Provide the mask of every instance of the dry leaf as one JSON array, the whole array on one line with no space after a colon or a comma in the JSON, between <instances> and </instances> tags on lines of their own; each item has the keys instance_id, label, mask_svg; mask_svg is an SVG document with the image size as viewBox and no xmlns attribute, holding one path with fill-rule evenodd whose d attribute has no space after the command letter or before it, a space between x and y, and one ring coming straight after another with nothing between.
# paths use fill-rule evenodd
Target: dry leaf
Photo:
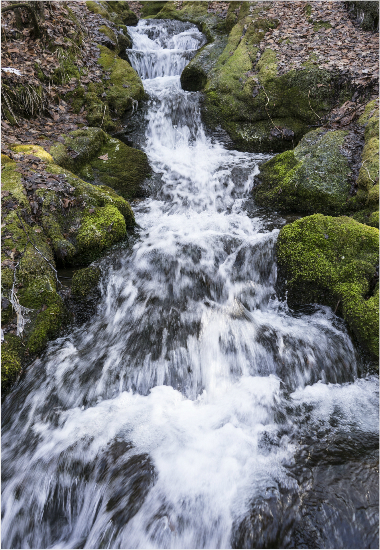
<instances>
[{"instance_id":1,"label":"dry leaf","mask_svg":"<svg viewBox=\"0 0 380 550\"><path fill-rule=\"evenodd\" d=\"M108 153L105 154L105 155L97 157L100 159L104 161L108 160Z\"/></svg>"}]
</instances>

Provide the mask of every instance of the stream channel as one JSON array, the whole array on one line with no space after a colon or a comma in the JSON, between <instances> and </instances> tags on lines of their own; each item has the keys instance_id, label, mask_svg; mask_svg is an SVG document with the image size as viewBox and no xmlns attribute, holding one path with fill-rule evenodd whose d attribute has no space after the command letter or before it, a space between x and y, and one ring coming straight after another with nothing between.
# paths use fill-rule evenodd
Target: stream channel
<instances>
[{"instance_id":1,"label":"stream channel","mask_svg":"<svg viewBox=\"0 0 380 550\"><path fill-rule=\"evenodd\" d=\"M103 260L102 297L92 318L51 344L45 354L33 363L3 405L2 466L2 548L378 548L378 381L349 337L344 322L327 307L311 306L292 311L277 289L275 241L286 220L255 207L249 193L264 155L236 151L203 127L200 112L201 93L181 90L180 73L206 39L190 22L143 20L128 29L134 41L129 60L141 76L148 97L132 140L146 152L153 170L149 197L133 206L139 228L128 246L119 248L113 262Z\"/></svg>"}]
</instances>

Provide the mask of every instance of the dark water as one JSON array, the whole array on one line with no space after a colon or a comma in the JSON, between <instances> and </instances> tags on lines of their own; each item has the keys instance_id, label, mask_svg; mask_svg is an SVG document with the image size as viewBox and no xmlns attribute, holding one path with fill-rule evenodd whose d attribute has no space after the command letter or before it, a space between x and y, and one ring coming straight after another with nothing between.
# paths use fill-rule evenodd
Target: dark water
<instances>
[{"instance_id":1,"label":"dark water","mask_svg":"<svg viewBox=\"0 0 380 550\"><path fill-rule=\"evenodd\" d=\"M199 94L181 91L179 74L205 38L191 24L150 20L130 29L135 49L128 54L150 96L144 120L130 137L147 151L155 176L147 183L151 197L133 206L140 228L132 246L118 252L112 267L105 262L101 301L92 320L51 344L45 356L30 366L24 380L6 400L3 409L2 463L2 545L10 548L378 548L378 377L369 375L342 322L329 308L315 306L293 313L276 294L277 273L274 247L279 230L286 221L275 215L269 216L247 201L259 163L267 156L234 151L206 134L200 119Z\"/></svg>"}]
</instances>

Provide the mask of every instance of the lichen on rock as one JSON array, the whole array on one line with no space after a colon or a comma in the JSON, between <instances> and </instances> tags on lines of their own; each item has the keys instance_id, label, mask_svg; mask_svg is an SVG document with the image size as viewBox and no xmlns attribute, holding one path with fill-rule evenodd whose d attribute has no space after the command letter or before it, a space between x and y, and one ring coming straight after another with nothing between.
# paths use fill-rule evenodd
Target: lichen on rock
<instances>
[{"instance_id":1,"label":"lichen on rock","mask_svg":"<svg viewBox=\"0 0 380 550\"><path fill-rule=\"evenodd\" d=\"M298 220L285 226L280 232L277 244L278 265L280 274L286 281L287 299L291 307L301 304L316 303L328 305L335 311L342 314L348 325L359 341L376 357L379 353L379 291L376 282L376 271L379 255L379 230L362 224L348 217L332 217L316 214Z\"/></svg>"}]
</instances>

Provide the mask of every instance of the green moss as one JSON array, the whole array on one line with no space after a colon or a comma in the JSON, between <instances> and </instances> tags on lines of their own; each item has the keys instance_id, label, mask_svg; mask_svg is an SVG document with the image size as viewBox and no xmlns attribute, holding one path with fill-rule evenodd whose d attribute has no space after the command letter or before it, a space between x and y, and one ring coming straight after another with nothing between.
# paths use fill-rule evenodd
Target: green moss
<instances>
[{"instance_id":1,"label":"green moss","mask_svg":"<svg viewBox=\"0 0 380 550\"><path fill-rule=\"evenodd\" d=\"M107 19L110 20L110 16L107 10L102 6L100 2L90 1L86 1L86 5L89 10L93 13L98 14Z\"/></svg>"},{"instance_id":2,"label":"green moss","mask_svg":"<svg viewBox=\"0 0 380 550\"><path fill-rule=\"evenodd\" d=\"M305 9L304 7L304 11L307 17L310 17L312 12L312 8L310 4L306 4Z\"/></svg>"},{"instance_id":3,"label":"green moss","mask_svg":"<svg viewBox=\"0 0 380 550\"><path fill-rule=\"evenodd\" d=\"M121 117L125 112L132 110L133 106L133 101L140 101L144 96L144 89L140 78L136 72L126 60L121 59L113 52L104 46L98 46L101 54L98 62L105 70L110 71L110 81L112 85L106 92L108 105Z\"/></svg>"},{"instance_id":4,"label":"green moss","mask_svg":"<svg viewBox=\"0 0 380 550\"><path fill-rule=\"evenodd\" d=\"M282 118L263 121L251 122L228 122L223 125L235 143L243 150L253 151L266 153L271 152L280 152L289 149L290 144L296 144L305 133L306 125L297 119L289 118ZM288 137L289 133L292 137Z\"/></svg>"},{"instance_id":5,"label":"green moss","mask_svg":"<svg viewBox=\"0 0 380 550\"><path fill-rule=\"evenodd\" d=\"M379 202L379 184L377 184L372 187L368 194L367 202L368 206L369 206L373 208L378 208Z\"/></svg>"},{"instance_id":6,"label":"green moss","mask_svg":"<svg viewBox=\"0 0 380 550\"><path fill-rule=\"evenodd\" d=\"M368 225L379 228L379 209L371 214L369 218Z\"/></svg>"},{"instance_id":7,"label":"green moss","mask_svg":"<svg viewBox=\"0 0 380 550\"><path fill-rule=\"evenodd\" d=\"M4 341L1 346L1 383L2 395L5 395L11 388L21 370L22 346L20 339L15 336L10 335L6 335Z\"/></svg>"},{"instance_id":8,"label":"green moss","mask_svg":"<svg viewBox=\"0 0 380 550\"><path fill-rule=\"evenodd\" d=\"M83 218L81 226L77 236L77 244L83 263L87 263L96 259L100 256L103 251L126 237L126 226L124 218L115 206L108 205L98 209L93 213L87 213Z\"/></svg>"},{"instance_id":9,"label":"green moss","mask_svg":"<svg viewBox=\"0 0 380 550\"><path fill-rule=\"evenodd\" d=\"M288 301L291 306L302 303L318 303L327 305L341 312L351 329L357 337L373 354L378 356L378 316L378 292L371 296L371 285L378 263L378 248L379 230L363 225L347 217L334 218L318 214L298 220L284 227L280 232L277 245L278 266L287 282Z\"/></svg>"},{"instance_id":10,"label":"green moss","mask_svg":"<svg viewBox=\"0 0 380 550\"><path fill-rule=\"evenodd\" d=\"M40 353L46 346L48 341L58 336L61 328L64 323L67 316L66 310L60 297L56 295L55 300L51 301L49 306L45 310L38 314L34 324L34 327L28 339L27 344L28 349L31 354Z\"/></svg>"},{"instance_id":11,"label":"green moss","mask_svg":"<svg viewBox=\"0 0 380 550\"><path fill-rule=\"evenodd\" d=\"M101 25L99 28L99 32L100 32L108 37L113 43L117 43L117 37L115 32L109 27L105 25Z\"/></svg>"},{"instance_id":12,"label":"green moss","mask_svg":"<svg viewBox=\"0 0 380 550\"><path fill-rule=\"evenodd\" d=\"M317 32L322 28L327 29L331 28L331 24L327 21L317 20L318 21L313 21L313 27L315 32Z\"/></svg>"},{"instance_id":13,"label":"green moss","mask_svg":"<svg viewBox=\"0 0 380 550\"><path fill-rule=\"evenodd\" d=\"M374 115L375 111L379 111L377 106L378 100L372 100L366 104L363 114L359 117L358 123L365 126Z\"/></svg>"},{"instance_id":14,"label":"green moss","mask_svg":"<svg viewBox=\"0 0 380 550\"><path fill-rule=\"evenodd\" d=\"M65 98L71 100L71 105L74 113L78 114L84 105L85 103L85 90L83 86L77 86L73 91L66 94Z\"/></svg>"},{"instance_id":15,"label":"green moss","mask_svg":"<svg viewBox=\"0 0 380 550\"><path fill-rule=\"evenodd\" d=\"M127 146L118 140L107 135L100 128L88 128L84 130L76 130L65 137L65 144L57 143L50 151L58 164L84 177L86 173L90 173L90 179L116 189L124 198L131 199L139 194L141 184L149 174L150 170L146 155L141 151ZM74 160L68 153L68 147L78 154Z\"/></svg>"},{"instance_id":16,"label":"green moss","mask_svg":"<svg viewBox=\"0 0 380 550\"><path fill-rule=\"evenodd\" d=\"M362 154L362 165L360 169L357 181L359 188L369 192L372 187L378 182L379 172L379 140L377 137L373 137L365 143Z\"/></svg>"},{"instance_id":17,"label":"green moss","mask_svg":"<svg viewBox=\"0 0 380 550\"><path fill-rule=\"evenodd\" d=\"M73 296L79 298L83 298L89 295L97 286L99 282L101 274L100 268L92 266L79 270L75 272L72 279L72 283L71 292Z\"/></svg>"},{"instance_id":18,"label":"green moss","mask_svg":"<svg viewBox=\"0 0 380 550\"><path fill-rule=\"evenodd\" d=\"M141 15L143 18L149 16L155 15L159 13L164 6L165 6L166 2L162 1L144 1L142 5Z\"/></svg>"},{"instance_id":19,"label":"green moss","mask_svg":"<svg viewBox=\"0 0 380 550\"><path fill-rule=\"evenodd\" d=\"M41 146L37 145L29 144L24 145L17 145L11 146L12 150L17 153L32 154L37 157L44 161L49 162L47 163L53 162L53 157L45 150Z\"/></svg>"},{"instance_id":20,"label":"green moss","mask_svg":"<svg viewBox=\"0 0 380 550\"><path fill-rule=\"evenodd\" d=\"M340 152L347 132L343 131L326 132L322 129L318 129L306 134L294 151L280 154L260 166L259 184L254 190L255 199L258 204L286 212L312 213L317 212L338 214L350 210L351 206L349 199L350 183L349 179L350 169L347 158Z\"/></svg>"}]
</instances>

